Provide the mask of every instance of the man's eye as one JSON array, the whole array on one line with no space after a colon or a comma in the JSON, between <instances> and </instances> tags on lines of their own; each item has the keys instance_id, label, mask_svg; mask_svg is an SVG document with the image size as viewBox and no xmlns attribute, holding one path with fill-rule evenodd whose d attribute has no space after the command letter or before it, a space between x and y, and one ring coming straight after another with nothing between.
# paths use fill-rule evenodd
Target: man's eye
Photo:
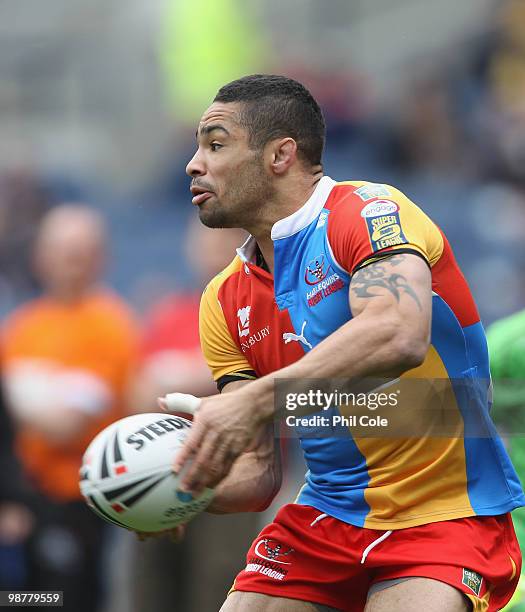
<instances>
[{"instance_id":1,"label":"man's eye","mask_svg":"<svg viewBox=\"0 0 525 612\"><path fill-rule=\"evenodd\" d=\"M218 151L222 146L221 144L217 143L211 143L210 148L213 152Z\"/></svg>"}]
</instances>

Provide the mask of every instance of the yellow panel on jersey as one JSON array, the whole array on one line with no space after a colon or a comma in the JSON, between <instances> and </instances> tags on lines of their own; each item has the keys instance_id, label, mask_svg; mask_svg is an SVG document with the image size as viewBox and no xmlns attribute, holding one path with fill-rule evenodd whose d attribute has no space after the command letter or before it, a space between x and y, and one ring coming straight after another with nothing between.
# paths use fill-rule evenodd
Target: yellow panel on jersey
<instances>
[{"instance_id":1,"label":"yellow panel on jersey","mask_svg":"<svg viewBox=\"0 0 525 612\"><path fill-rule=\"evenodd\" d=\"M366 456L370 481L364 493L370 511L365 520L364 527L377 529L394 520L398 528L421 524L422 519L430 522L474 514L466 488L467 476L465 452L462 442L464 430L463 420L444 365L436 350L431 346L423 364L403 375L395 387L404 399L402 408L405 413L398 423L401 430L408 431L418 419L421 429L428 431L428 436L417 438L356 438L355 442L362 454ZM433 427L442 428L442 418L447 418L447 426L454 430L454 434L449 437L431 435ZM444 397L446 392L446 416L442 412L442 406L429 405L429 401ZM455 516L450 507L450 495L455 499ZM439 393L433 393L437 384L443 387ZM414 516L414 508L418 508ZM441 468L447 466L446 471Z\"/></svg>"},{"instance_id":2,"label":"yellow panel on jersey","mask_svg":"<svg viewBox=\"0 0 525 612\"><path fill-rule=\"evenodd\" d=\"M227 325L218 296L219 289L225 281L233 275L239 273L242 267L242 262L237 256L231 264L208 284L202 296L199 315L199 326L201 345L204 356L212 372L214 380L218 380L222 377L239 372L252 370L252 366L248 362L233 340Z\"/></svg>"}]
</instances>

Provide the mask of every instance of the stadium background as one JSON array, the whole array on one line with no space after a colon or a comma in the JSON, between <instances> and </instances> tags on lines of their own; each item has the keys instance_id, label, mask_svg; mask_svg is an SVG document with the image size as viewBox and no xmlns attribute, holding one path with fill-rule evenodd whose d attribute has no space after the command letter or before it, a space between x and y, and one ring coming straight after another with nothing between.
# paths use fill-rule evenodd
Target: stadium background
<instances>
[{"instance_id":1,"label":"stadium background","mask_svg":"<svg viewBox=\"0 0 525 612\"><path fill-rule=\"evenodd\" d=\"M515 0L293 0L192 0L5 0L0 3L0 309L3 316L39 291L30 266L30 248L41 216L51 205L66 201L85 201L103 213L110 226L111 257L107 280L132 306L139 315L172 291L187 291L198 286L183 240L192 209L184 167L193 152L196 121L220 85L245 73L274 72L296 77L310 87L325 112L328 126L325 172L336 179L362 179L397 185L419 204L445 230L474 293L485 325L525 307L525 0ZM112 583L125 589L125 576L115 574Z\"/></svg>"}]
</instances>

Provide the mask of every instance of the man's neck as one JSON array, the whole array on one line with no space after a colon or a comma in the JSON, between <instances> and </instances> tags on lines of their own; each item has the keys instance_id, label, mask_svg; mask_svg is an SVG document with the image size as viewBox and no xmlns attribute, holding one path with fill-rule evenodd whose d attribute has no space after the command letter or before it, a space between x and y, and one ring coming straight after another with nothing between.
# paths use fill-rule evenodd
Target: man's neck
<instances>
[{"instance_id":1,"label":"man's neck","mask_svg":"<svg viewBox=\"0 0 525 612\"><path fill-rule=\"evenodd\" d=\"M298 175L297 179L288 182L285 189L278 191L274 200L267 203L265 214L253 228L245 228L255 237L259 249L269 271L273 276L274 268L274 257L273 242L271 238L271 230L276 222L291 215L302 207L312 195L323 175L321 166L315 168L313 174L304 174Z\"/></svg>"},{"instance_id":2,"label":"man's neck","mask_svg":"<svg viewBox=\"0 0 525 612\"><path fill-rule=\"evenodd\" d=\"M77 287L72 288L56 287L48 287L46 293L47 296L56 303L60 304L66 307L74 306L85 300L93 291L94 287L88 286L81 289Z\"/></svg>"}]
</instances>

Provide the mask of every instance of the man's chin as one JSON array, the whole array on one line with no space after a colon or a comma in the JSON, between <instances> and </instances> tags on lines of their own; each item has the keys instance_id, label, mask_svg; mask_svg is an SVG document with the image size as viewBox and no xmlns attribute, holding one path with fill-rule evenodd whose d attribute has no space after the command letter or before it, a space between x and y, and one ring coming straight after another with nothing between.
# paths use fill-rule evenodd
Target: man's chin
<instances>
[{"instance_id":1,"label":"man's chin","mask_svg":"<svg viewBox=\"0 0 525 612\"><path fill-rule=\"evenodd\" d=\"M199 218L203 225L210 228L221 228L234 227L228 223L228 221L225 215L216 210L210 210L205 207L206 201L199 208Z\"/></svg>"}]
</instances>

